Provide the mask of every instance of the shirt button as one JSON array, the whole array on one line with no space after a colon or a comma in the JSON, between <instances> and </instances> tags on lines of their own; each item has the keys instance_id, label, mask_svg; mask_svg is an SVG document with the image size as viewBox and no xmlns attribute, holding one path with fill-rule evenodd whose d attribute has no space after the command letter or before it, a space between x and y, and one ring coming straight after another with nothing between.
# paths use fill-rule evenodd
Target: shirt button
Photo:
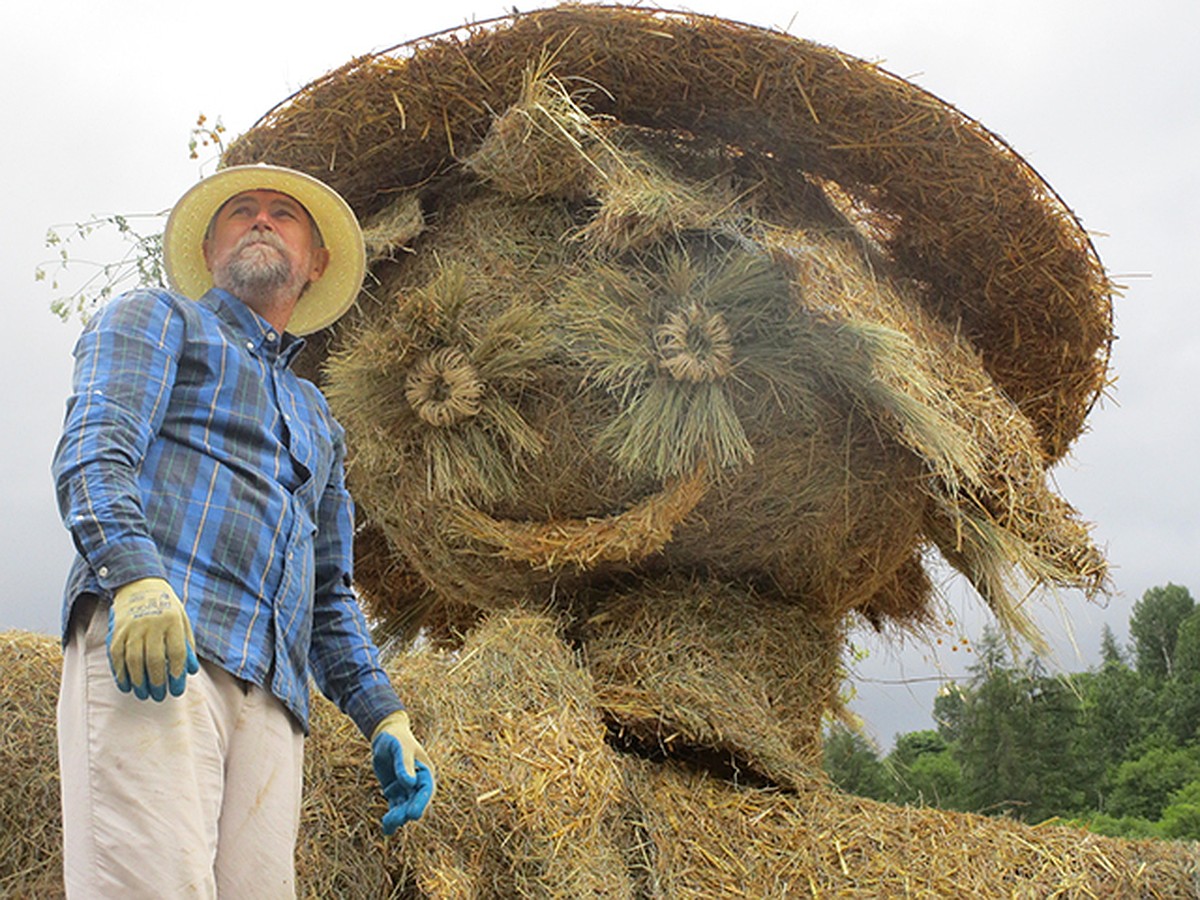
<instances>
[{"instance_id":1,"label":"shirt button","mask_svg":"<svg viewBox=\"0 0 1200 900\"><path fill-rule=\"evenodd\" d=\"M252 350L254 349L254 345L253 341L248 340L247 339L246 344L247 349Z\"/></svg>"},{"instance_id":2,"label":"shirt button","mask_svg":"<svg viewBox=\"0 0 1200 900\"><path fill-rule=\"evenodd\" d=\"M278 337L275 332L272 331L267 333L267 339L271 341L275 341Z\"/></svg>"},{"instance_id":3,"label":"shirt button","mask_svg":"<svg viewBox=\"0 0 1200 900\"><path fill-rule=\"evenodd\" d=\"M101 566L98 571L98 575L103 578L108 576L109 570L107 566Z\"/></svg>"}]
</instances>

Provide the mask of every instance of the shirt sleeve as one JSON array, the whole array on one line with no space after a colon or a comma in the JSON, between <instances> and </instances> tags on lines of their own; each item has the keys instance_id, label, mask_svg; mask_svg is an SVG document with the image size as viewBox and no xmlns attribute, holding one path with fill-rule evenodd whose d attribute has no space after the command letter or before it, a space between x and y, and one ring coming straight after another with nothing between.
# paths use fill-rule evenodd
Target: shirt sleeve
<instances>
[{"instance_id":1,"label":"shirt sleeve","mask_svg":"<svg viewBox=\"0 0 1200 900\"><path fill-rule=\"evenodd\" d=\"M148 529L142 505L137 474L148 447L162 423L178 364L178 351L183 339L183 324L167 298L154 292L136 292L114 300L90 321L76 345L72 393L68 400L64 428L52 464L59 510L80 555L86 560L101 586L110 591L141 577L167 577L162 559Z\"/></svg>"},{"instance_id":2,"label":"shirt sleeve","mask_svg":"<svg viewBox=\"0 0 1200 900\"><path fill-rule=\"evenodd\" d=\"M315 544L315 596L310 666L317 687L355 722L360 731L369 739L378 723L390 713L404 708L383 668L363 612L352 587L353 545L353 504L344 482L344 433L331 416L335 451L331 473L320 502L318 528Z\"/></svg>"}]
</instances>

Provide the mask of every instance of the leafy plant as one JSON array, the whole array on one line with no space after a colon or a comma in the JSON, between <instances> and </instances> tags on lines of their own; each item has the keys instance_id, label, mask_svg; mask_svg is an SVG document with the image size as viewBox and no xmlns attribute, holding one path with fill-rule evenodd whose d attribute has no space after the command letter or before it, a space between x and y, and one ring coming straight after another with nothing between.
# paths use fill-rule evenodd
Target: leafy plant
<instances>
[{"instance_id":1,"label":"leafy plant","mask_svg":"<svg viewBox=\"0 0 1200 900\"><path fill-rule=\"evenodd\" d=\"M84 322L111 298L125 290L136 287L164 287L166 282L163 264L163 230L169 209L154 213L97 215L80 222L53 225L46 231L45 244L56 256L36 266L34 276L36 281L49 281L52 290L60 293L51 300L50 310L65 322L77 315ZM225 126L218 119L212 125L202 112L190 132L188 147L190 158L198 160L200 147L213 147L219 155L223 155ZM98 235L113 235L123 250L115 251L110 259L102 261L80 257L75 249ZM69 288L65 275L74 269L82 269L85 274L81 283Z\"/></svg>"},{"instance_id":2,"label":"leafy plant","mask_svg":"<svg viewBox=\"0 0 1200 900\"><path fill-rule=\"evenodd\" d=\"M163 286L165 282L162 254L162 229L152 224L163 221L166 212L152 214L99 216L79 223L51 226L44 241L47 247L57 252L57 259L39 265L35 271L35 281L49 280L53 291L64 291L51 301L50 310L65 322L76 315L84 321L116 294L135 286ZM76 246L88 240L101 231L114 232L125 245L125 251L118 258L104 262L79 257L73 252ZM65 290L63 276L74 267L90 272L81 284L69 290Z\"/></svg>"}]
</instances>

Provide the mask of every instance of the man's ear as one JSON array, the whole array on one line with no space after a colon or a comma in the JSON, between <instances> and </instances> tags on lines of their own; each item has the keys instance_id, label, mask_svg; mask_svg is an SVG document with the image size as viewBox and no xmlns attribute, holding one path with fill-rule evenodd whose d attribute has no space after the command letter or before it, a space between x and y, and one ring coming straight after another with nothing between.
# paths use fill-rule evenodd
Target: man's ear
<instances>
[{"instance_id":1,"label":"man's ear","mask_svg":"<svg viewBox=\"0 0 1200 900\"><path fill-rule=\"evenodd\" d=\"M324 273L329 263L330 255L328 248L324 247L317 247L312 252L312 257L309 272L309 282L317 281Z\"/></svg>"},{"instance_id":2,"label":"man's ear","mask_svg":"<svg viewBox=\"0 0 1200 900\"><path fill-rule=\"evenodd\" d=\"M206 236L202 241L202 253L206 268L210 273L212 270L212 263L210 257L210 240Z\"/></svg>"}]
</instances>

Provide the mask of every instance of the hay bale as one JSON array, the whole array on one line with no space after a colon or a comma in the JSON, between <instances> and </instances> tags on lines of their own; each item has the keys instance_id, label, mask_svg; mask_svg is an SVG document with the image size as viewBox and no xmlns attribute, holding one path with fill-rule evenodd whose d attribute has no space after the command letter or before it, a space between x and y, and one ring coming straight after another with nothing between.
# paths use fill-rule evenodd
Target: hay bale
<instances>
[{"instance_id":1,"label":"hay bale","mask_svg":"<svg viewBox=\"0 0 1200 900\"><path fill-rule=\"evenodd\" d=\"M411 635L424 616L457 621L463 605L492 610L552 587L562 606L608 578L663 569L776 584L785 596L831 620L850 612L918 629L930 620L931 589L914 562L931 543L968 576L1008 629L1038 642L1020 608L1029 584L1105 589L1105 564L1075 512L1047 488L1045 466L1062 454L1102 385L1110 331L1108 283L1081 229L1029 166L978 124L904 81L824 47L718 19L648 10L563 6L432 37L351 64L301 91L231 146L228 163L267 159L309 170L336 185L365 216L402 196L418 206L425 232L403 231L411 253L380 259L368 297L345 323L327 358L327 390L352 444L351 483L371 531L392 555L387 565L360 565L360 583L386 633ZM427 589L411 603L414 578Z\"/></svg>"},{"instance_id":2,"label":"hay bale","mask_svg":"<svg viewBox=\"0 0 1200 900\"><path fill-rule=\"evenodd\" d=\"M5 675L0 681L0 772L6 773L0 793L0 896L51 898L64 897L61 866L61 815L57 755L55 707L61 668L61 652L55 638L19 631L0 631L0 669Z\"/></svg>"},{"instance_id":3,"label":"hay bale","mask_svg":"<svg viewBox=\"0 0 1200 900\"><path fill-rule=\"evenodd\" d=\"M935 315L975 345L994 379L1033 422L1048 461L1061 458L1103 386L1111 334L1111 288L1084 231L1050 187L997 136L939 99L879 68L809 41L716 18L657 10L566 5L434 35L353 62L300 91L230 146L228 162L271 160L329 179L362 215L375 209L389 190L417 185L479 146L492 124L492 111L508 109L521 95L529 63L551 56L555 78L601 86L590 97L593 115L610 116L622 124L708 136L837 186L882 241L900 272L926 286L924 301Z\"/></svg>"},{"instance_id":4,"label":"hay bale","mask_svg":"<svg viewBox=\"0 0 1200 900\"><path fill-rule=\"evenodd\" d=\"M404 857L425 897L634 897L634 884L624 856L631 842L625 834L626 794L617 754L608 746L589 675L577 665L560 637L555 619L538 613L513 611L490 616L470 633L460 650L449 655L423 654L398 660L397 685L409 705L422 739L438 767L437 815L404 832Z\"/></svg>"},{"instance_id":5,"label":"hay bale","mask_svg":"<svg viewBox=\"0 0 1200 900\"><path fill-rule=\"evenodd\" d=\"M922 809L900 808L842 795L818 779L792 790L739 786L677 763L652 762L607 747L591 680L556 636L556 620L536 613L489 617L465 652L433 652L391 660L394 676L413 708L415 724L439 766L439 788L426 820L406 827L398 839L384 839L378 827L386 806L370 771L368 744L330 703L315 697L312 735L306 747L306 793L297 862L300 897L375 900L382 898L639 896L644 897L928 896L1195 897L1198 861L1195 844L1111 839L1068 828ZM0 795L0 896L61 897L61 823L52 732L60 653L53 638L8 631L0 636L0 710L5 715L0 767L12 774Z\"/></svg>"},{"instance_id":6,"label":"hay bale","mask_svg":"<svg viewBox=\"0 0 1200 900\"><path fill-rule=\"evenodd\" d=\"M1194 844L1110 839L1051 824L1032 827L1007 819L888 805L848 796L821 785L793 793L734 786L683 766L631 761L627 770L632 791L644 816L642 824L661 897L941 897L1090 898L1097 897L1182 898L1196 896L1199 859Z\"/></svg>"},{"instance_id":7,"label":"hay bale","mask_svg":"<svg viewBox=\"0 0 1200 900\"><path fill-rule=\"evenodd\" d=\"M827 712L838 707L838 698L830 694L838 682L839 653L844 641L839 620L819 622L805 609L766 593L711 581L675 579L664 582L644 582L600 600L581 628L586 664L595 681L596 701L618 743L647 757L697 760L739 782L804 788L821 779L820 727Z\"/></svg>"}]
</instances>

